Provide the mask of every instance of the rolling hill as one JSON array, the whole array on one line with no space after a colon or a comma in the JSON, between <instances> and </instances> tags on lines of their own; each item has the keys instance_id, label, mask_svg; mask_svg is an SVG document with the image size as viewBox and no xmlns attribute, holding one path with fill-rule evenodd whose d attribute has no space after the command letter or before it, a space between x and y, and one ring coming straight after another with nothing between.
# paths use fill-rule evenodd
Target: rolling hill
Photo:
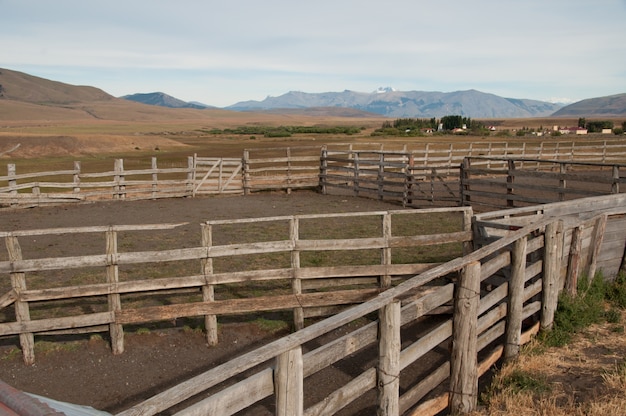
<instances>
[{"instance_id":1,"label":"rolling hill","mask_svg":"<svg viewBox=\"0 0 626 416\"><path fill-rule=\"evenodd\" d=\"M626 116L626 93L583 100L564 107L553 114L555 116Z\"/></svg>"}]
</instances>

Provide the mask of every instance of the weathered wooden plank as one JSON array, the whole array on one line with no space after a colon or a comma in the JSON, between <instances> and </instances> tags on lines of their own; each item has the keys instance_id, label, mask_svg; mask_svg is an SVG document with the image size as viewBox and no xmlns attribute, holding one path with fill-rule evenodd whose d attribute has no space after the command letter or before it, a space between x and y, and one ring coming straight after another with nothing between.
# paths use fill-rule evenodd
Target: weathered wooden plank
<instances>
[{"instance_id":1,"label":"weathered wooden plank","mask_svg":"<svg viewBox=\"0 0 626 416\"><path fill-rule=\"evenodd\" d=\"M12 304L19 297L15 289L12 289L0 297L0 309L8 306Z\"/></svg>"},{"instance_id":2,"label":"weathered wooden plank","mask_svg":"<svg viewBox=\"0 0 626 416\"><path fill-rule=\"evenodd\" d=\"M237 314L260 311L268 311L289 309L300 306L305 307L359 303L369 299L379 293L379 289L362 289L358 290L339 291L328 293L308 293L297 296L293 295L281 295L244 299L221 300L210 302L195 302L191 303L132 309L125 309L116 314L115 321L121 324L127 324L147 322L185 317L205 315Z\"/></svg>"},{"instance_id":3,"label":"weathered wooden plank","mask_svg":"<svg viewBox=\"0 0 626 416\"><path fill-rule=\"evenodd\" d=\"M210 396L205 399L186 408L177 413L177 415L184 416L195 416L218 415L225 416L232 415L273 394L274 390L273 373L272 368L267 368L254 375L247 378L238 383Z\"/></svg>"},{"instance_id":4,"label":"weathered wooden plank","mask_svg":"<svg viewBox=\"0 0 626 416\"><path fill-rule=\"evenodd\" d=\"M321 401L310 407L304 413L305 416L330 416L335 414L340 410L352 402L366 392L376 386L376 368L370 368L352 379L352 380L342 387L336 390Z\"/></svg>"},{"instance_id":5,"label":"weathered wooden plank","mask_svg":"<svg viewBox=\"0 0 626 416\"><path fill-rule=\"evenodd\" d=\"M304 376L307 377L354 353L371 344L377 340L378 330L378 322L372 322L351 332L316 349L305 354L304 359Z\"/></svg>"},{"instance_id":6,"label":"weathered wooden plank","mask_svg":"<svg viewBox=\"0 0 626 416\"><path fill-rule=\"evenodd\" d=\"M114 322L114 315L110 312L103 312L99 313L94 313L86 315L70 317L42 319L18 322L0 323L0 336L9 335L31 333L35 333L60 329L81 327L96 326Z\"/></svg>"},{"instance_id":7,"label":"weathered wooden plank","mask_svg":"<svg viewBox=\"0 0 626 416\"><path fill-rule=\"evenodd\" d=\"M416 295L409 292L409 296L403 296L402 299L403 308L401 325L405 325L427 314L436 308L444 304L453 300L454 284L452 283L443 286L430 289L428 293L418 292Z\"/></svg>"},{"instance_id":8,"label":"weathered wooden plank","mask_svg":"<svg viewBox=\"0 0 626 416\"><path fill-rule=\"evenodd\" d=\"M404 393L400 398L400 414L404 414L413 406L450 376L450 362L447 361L432 372L416 385ZM419 413L420 416L427 413Z\"/></svg>"},{"instance_id":9,"label":"weathered wooden plank","mask_svg":"<svg viewBox=\"0 0 626 416\"><path fill-rule=\"evenodd\" d=\"M403 370L446 340L452 336L453 327L452 320L447 320L432 330L417 341L406 347L402 351L400 355L400 369Z\"/></svg>"}]
</instances>

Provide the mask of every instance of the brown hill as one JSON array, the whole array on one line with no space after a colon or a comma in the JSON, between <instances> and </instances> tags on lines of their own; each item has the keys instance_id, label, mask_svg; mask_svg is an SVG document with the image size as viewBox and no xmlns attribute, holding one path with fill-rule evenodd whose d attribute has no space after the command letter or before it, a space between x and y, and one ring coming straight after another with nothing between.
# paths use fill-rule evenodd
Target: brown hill
<instances>
[{"instance_id":1,"label":"brown hill","mask_svg":"<svg viewBox=\"0 0 626 416\"><path fill-rule=\"evenodd\" d=\"M553 116L622 116L626 115L626 93L583 100L572 104L562 108L553 114Z\"/></svg>"},{"instance_id":2,"label":"brown hill","mask_svg":"<svg viewBox=\"0 0 626 416\"><path fill-rule=\"evenodd\" d=\"M38 104L57 105L71 104L77 102L110 100L114 97L97 88L88 86L75 86L30 75L21 72L4 69L0 69L0 98L5 99Z\"/></svg>"}]
</instances>

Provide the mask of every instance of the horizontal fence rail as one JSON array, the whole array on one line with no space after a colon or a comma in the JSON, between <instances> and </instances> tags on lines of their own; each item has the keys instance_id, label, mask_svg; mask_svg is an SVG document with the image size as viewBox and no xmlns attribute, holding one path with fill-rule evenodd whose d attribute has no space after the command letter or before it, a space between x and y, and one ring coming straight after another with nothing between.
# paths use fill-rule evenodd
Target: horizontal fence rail
<instances>
[{"instance_id":1,"label":"horizontal fence rail","mask_svg":"<svg viewBox=\"0 0 626 416\"><path fill-rule=\"evenodd\" d=\"M123 326L175 320L182 317L204 317L209 345L217 344L217 321L219 316L258 313L272 311L292 311L295 329L303 328L305 318L331 315L351 304L363 302L406 278L469 250L471 239L471 208L455 208L424 211L409 210L325 215L305 215L235 220L210 221L201 225L201 245L183 248L159 249L152 248L183 224L96 227L0 232L6 243L7 253L0 258L0 275L7 277L0 282L0 336L19 335L25 362L34 363L34 335L109 331L114 354L124 350ZM101 253L85 252L80 240L104 236L106 251ZM54 241L66 245L69 256L45 257L45 246ZM424 228L433 215L448 223L434 232ZM91 314L76 306L76 301L89 302ZM438 254L439 247L454 245L453 250ZM123 247L138 247L131 251ZM79 279L83 284L71 284Z\"/></svg>"}]
</instances>

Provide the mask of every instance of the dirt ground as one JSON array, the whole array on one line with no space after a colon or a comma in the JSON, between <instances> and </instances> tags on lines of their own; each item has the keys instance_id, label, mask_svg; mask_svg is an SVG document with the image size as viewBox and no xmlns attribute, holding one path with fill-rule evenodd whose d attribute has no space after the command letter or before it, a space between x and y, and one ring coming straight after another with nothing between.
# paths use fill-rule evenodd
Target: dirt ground
<instances>
[{"instance_id":1,"label":"dirt ground","mask_svg":"<svg viewBox=\"0 0 626 416\"><path fill-rule=\"evenodd\" d=\"M220 325L219 345L209 348L203 333L179 325L164 329L127 333L125 337L125 352L120 355L113 355L106 337L92 336L65 338L61 341L47 337L36 337L35 364L29 367L23 363L17 337L0 338L0 379L18 389L62 401L89 406L114 414L231 358L284 334L286 330L274 331L262 328L253 323L235 322ZM199 223L212 219L248 218L296 214L345 212L401 209L400 206L369 199L330 195L325 196L309 191L301 191L288 195L284 193L265 193L242 197L218 197L126 202L119 201L7 211L0 212L0 230L4 231L94 225L163 223L189 222L189 231L199 235ZM324 387L326 377L350 379L350 370L337 368L334 373L321 374L312 382ZM249 414L273 414L270 401L252 409ZM373 414L374 409L362 406L346 410L346 414Z\"/></svg>"}]
</instances>

